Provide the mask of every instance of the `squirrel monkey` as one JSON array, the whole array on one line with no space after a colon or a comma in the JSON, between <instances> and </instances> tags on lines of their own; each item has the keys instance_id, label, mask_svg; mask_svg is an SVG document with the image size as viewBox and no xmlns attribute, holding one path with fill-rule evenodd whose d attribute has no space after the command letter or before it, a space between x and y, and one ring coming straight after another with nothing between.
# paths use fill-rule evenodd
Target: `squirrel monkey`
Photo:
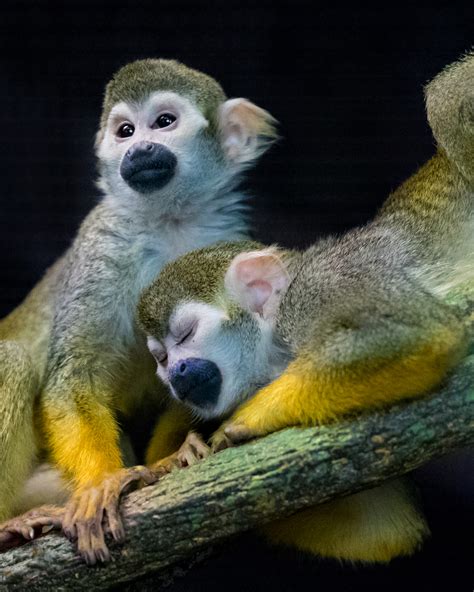
<instances>
[{"instance_id":1,"label":"squirrel monkey","mask_svg":"<svg viewBox=\"0 0 474 592\"><path fill-rule=\"evenodd\" d=\"M474 207L474 53L443 71L426 89L428 117L438 144L436 155L391 195L373 221L340 237L326 238L302 253L246 242L224 243L192 252L165 267L160 276L144 291L139 304L139 320L148 336L148 346L157 362L158 373L174 397L203 419L228 418L211 439L216 450L293 425L316 425L425 394L438 386L466 352L471 330L463 309L449 303L449 296L458 290L474 300ZM319 555L353 561L382 562L413 552L429 532L404 480L398 480L307 510L263 527L273 541L295 545ZM159 441L154 443L157 456L161 453Z\"/></svg>"},{"instance_id":2,"label":"squirrel monkey","mask_svg":"<svg viewBox=\"0 0 474 592\"><path fill-rule=\"evenodd\" d=\"M223 240L247 237L246 196L238 187L243 170L252 165L276 138L274 119L268 113L244 98L228 99L215 79L172 60L149 59L132 62L118 71L107 85L95 147L100 171L99 185L105 196L84 221L73 244L17 309L0 322L0 522L17 513L20 493L39 460L44 455L62 472L72 493L62 524L69 539L79 538L79 550L90 564L107 556L101 527L108 500L98 486L105 476L120 470L124 464L119 445L119 414L126 415L139 408L145 397L155 397L160 393L152 361L134 317L140 291L150 283L165 263L191 250ZM113 535L119 537L118 523L108 524ZM111 523L112 511L104 517Z\"/></svg>"}]
</instances>

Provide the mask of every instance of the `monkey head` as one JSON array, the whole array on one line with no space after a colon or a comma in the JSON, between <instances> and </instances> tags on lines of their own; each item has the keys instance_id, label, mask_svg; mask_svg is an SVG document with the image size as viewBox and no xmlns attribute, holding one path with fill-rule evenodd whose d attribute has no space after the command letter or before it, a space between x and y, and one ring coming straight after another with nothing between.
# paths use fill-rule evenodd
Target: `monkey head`
<instances>
[{"instance_id":1,"label":"monkey head","mask_svg":"<svg viewBox=\"0 0 474 592\"><path fill-rule=\"evenodd\" d=\"M248 241L224 243L192 252L167 265L155 281L143 292L138 309L139 322L148 336L148 346L157 363L157 375L167 384L173 397L181 401L204 419L225 416L244 400L281 373L290 359L289 350L275 337L275 326L280 302L289 284L284 252Z\"/></svg>"},{"instance_id":2,"label":"monkey head","mask_svg":"<svg viewBox=\"0 0 474 592\"><path fill-rule=\"evenodd\" d=\"M119 70L107 85L99 130L96 139L96 152L99 160L100 186L108 196L135 203L138 198L184 208L188 202L204 194L212 197L217 191L235 184L241 171L253 163L276 137L275 121L267 112L245 99L227 99L221 87L213 78L172 60L147 59L130 63Z\"/></svg>"}]
</instances>

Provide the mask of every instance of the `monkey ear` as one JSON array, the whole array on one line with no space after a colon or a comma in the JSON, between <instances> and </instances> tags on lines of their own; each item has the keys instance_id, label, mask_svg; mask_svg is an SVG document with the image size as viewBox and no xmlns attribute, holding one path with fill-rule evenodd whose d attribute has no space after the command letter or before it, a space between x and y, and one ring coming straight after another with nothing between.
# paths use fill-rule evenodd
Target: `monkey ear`
<instances>
[{"instance_id":1,"label":"monkey ear","mask_svg":"<svg viewBox=\"0 0 474 592\"><path fill-rule=\"evenodd\" d=\"M243 253L234 258L225 276L225 287L229 295L235 300L247 311L257 313L265 319L271 319L275 317L280 302L290 282L289 276L283 263L274 250L266 248L266 250Z\"/></svg>"},{"instance_id":2,"label":"monkey ear","mask_svg":"<svg viewBox=\"0 0 474 592\"><path fill-rule=\"evenodd\" d=\"M246 99L238 98L225 101L220 107L218 115L222 147L229 161L236 164L245 165L250 164L264 152L277 140L276 126L277 122L269 113Z\"/></svg>"}]
</instances>

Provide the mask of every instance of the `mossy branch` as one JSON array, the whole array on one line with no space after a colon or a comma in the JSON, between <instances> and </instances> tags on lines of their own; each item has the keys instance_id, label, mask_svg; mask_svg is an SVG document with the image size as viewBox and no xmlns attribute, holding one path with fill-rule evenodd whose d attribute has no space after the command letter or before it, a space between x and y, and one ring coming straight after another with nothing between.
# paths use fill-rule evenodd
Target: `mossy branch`
<instances>
[{"instance_id":1,"label":"mossy branch","mask_svg":"<svg viewBox=\"0 0 474 592\"><path fill-rule=\"evenodd\" d=\"M318 428L287 429L239 448L227 450L194 467L173 473L154 486L130 494L121 505L128 539L123 546L111 545L114 562L104 567L90 568L81 563L67 540L57 533L0 555L0 590L103 590L153 572L163 573L173 565L206 549L213 543L269 520L289 514L297 510L375 485L389 478L404 474L431 459L474 442L474 355L470 355L439 392L431 396L347 422Z\"/></svg>"}]
</instances>

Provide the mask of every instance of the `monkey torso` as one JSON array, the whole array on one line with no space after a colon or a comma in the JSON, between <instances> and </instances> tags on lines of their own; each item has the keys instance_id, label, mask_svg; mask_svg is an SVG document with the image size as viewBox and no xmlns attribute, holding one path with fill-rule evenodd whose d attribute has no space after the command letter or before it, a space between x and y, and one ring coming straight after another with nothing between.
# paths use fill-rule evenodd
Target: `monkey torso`
<instances>
[{"instance_id":1,"label":"monkey torso","mask_svg":"<svg viewBox=\"0 0 474 592\"><path fill-rule=\"evenodd\" d=\"M85 219L76 238L68 251L46 274L20 306L0 322L0 339L20 341L31 355L42 383L60 367L65 359L77 354L83 357L85 351L92 364L106 365L118 395L114 403L119 410L126 413L139 402L144 393L159 390L154 365L135 322L135 310L140 292L148 285L166 263L190 250L229 238L240 239L246 237L246 225L240 210L232 210L243 197L233 192L223 203L217 200L193 215L164 219L159 218L139 207L133 212L121 207L111 198L105 198Z\"/></svg>"},{"instance_id":2,"label":"monkey torso","mask_svg":"<svg viewBox=\"0 0 474 592\"><path fill-rule=\"evenodd\" d=\"M348 330L355 323L370 323L372 318L395 315L394 308L399 311L399 321L407 323L409 318L435 319L441 314L462 314L458 299L455 306L445 307L441 313L440 305L460 293L474 301L474 267L472 263L474 252L474 187L440 151L389 198L376 218L364 227L352 230L341 237L329 237L300 254L294 255L289 269L292 281L280 307L277 322L278 333L294 352L305 343L332 333L336 326L347 326ZM433 307L429 306L430 300L421 296L434 295ZM421 297L419 309L415 294ZM406 302L411 302L409 311Z\"/></svg>"}]
</instances>

